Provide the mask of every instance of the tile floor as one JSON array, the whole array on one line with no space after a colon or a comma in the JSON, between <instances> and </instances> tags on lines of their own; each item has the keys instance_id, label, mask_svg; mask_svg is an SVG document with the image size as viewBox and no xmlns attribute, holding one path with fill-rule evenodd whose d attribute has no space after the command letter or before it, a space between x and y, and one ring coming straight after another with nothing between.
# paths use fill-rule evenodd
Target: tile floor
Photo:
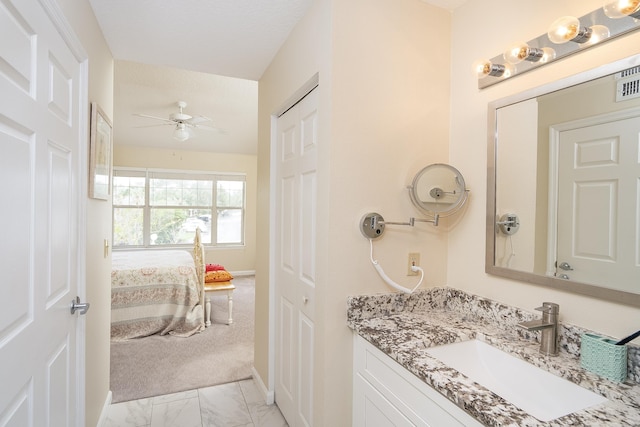
<instances>
[{"instance_id":1,"label":"tile floor","mask_svg":"<svg viewBox=\"0 0 640 427\"><path fill-rule=\"evenodd\" d=\"M250 379L242 381L161 396L114 404L110 406L108 416L104 427L287 427L287 424L276 405L266 405L254 381Z\"/></svg>"}]
</instances>

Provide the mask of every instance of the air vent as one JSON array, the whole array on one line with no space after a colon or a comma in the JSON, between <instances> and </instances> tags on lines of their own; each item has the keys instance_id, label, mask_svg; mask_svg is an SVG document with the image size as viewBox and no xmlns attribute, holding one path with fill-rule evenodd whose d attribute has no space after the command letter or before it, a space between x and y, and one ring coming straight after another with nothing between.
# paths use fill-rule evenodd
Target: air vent
<instances>
[{"instance_id":1,"label":"air vent","mask_svg":"<svg viewBox=\"0 0 640 427\"><path fill-rule=\"evenodd\" d=\"M616 73L616 79L623 79L632 76L636 75L640 75L640 66L636 66Z\"/></svg>"},{"instance_id":2,"label":"air vent","mask_svg":"<svg viewBox=\"0 0 640 427\"><path fill-rule=\"evenodd\" d=\"M640 97L640 66L636 66L620 72L616 74L617 83L616 88L616 102L620 102L626 100Z\"/></svg>"}]
</instances>

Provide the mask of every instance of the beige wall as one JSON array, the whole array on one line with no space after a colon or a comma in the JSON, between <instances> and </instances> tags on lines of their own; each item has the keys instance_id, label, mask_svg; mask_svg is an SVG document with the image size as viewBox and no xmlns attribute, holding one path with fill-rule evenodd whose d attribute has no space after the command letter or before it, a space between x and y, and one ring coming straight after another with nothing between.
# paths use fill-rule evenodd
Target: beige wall
<instances>
[{"instance_id":1,"label":"beige wall","mask_svg":"<svg viewBox=\"0 0 640 427\"><path fill-rule=\"evenodd\" d=\"M310 10L293 31L259 82L258 93L258 208L260 214L257 220L256 292L255 325L254 368L267 387L271 387L269 373L270 354L269 341L269 321L274 320L269 318L270 231L270 197L271 115L282 107L289 97L319 72L321 88L329 88L330 74L328 59L330 55L329 35L330 31L330 1L314 1ZM326 139L329 115L319 116L321 138ZM321 89L319 102L321 111L329 102L329 90ZM318 220L318 230L326 222L321 216ZM319 189L320 194L326 194L326 190ZM318 243L320 247L325 245L323 241ZM323 200L326 205L326 196L322 195Z\"/></svg>"},{"instance_id":2,"label":"beige wall","mask_svg":"<svg viewBox=\"0 0 640 427\"><path fill-rule=\"evenodd\" d=\"M256 249L256 183L257 157L249 155L226 154L173 150L163 150L138 147L115 145L114 150L114 166L186 170L217 172L233 172L246 173L245 245L241 247L225 248L207 248L205 254L207 263L216 263L224 265L226 269L232 272L251 272L255 271Z\"/></svg>"},{"instance_id":3,"label":"beige wall","mask_svg":"<svg viewBox=\"0 0 640 427\"><path fill-rule=\"evenodd\" d=\"M616 87L616 80L614 76L608 76L573 88L539 97L538 101L540 113L540 129L548 129L551 125L603 114L640 107L640 98L628 99L621 102L615 102L614 92ZM548 144L549 138L548 132L539 134L539 144Z\"/></svg>"},{"instance_id":4,"label":"beige wall","mask_svg":"<svg viewBox=\"0 0 640 427\"><path fill-rule=\"evenodd\" d=\"M86 406L85 425L90 426L96 425L107 400L109 391L110 354L110 256L104 256L104 239L111 240L111 202L87 199L86 214L86 298L91 304L91 308L86 317ZM113 58L100 30L88 0L58 0L58 4L80 40L89 58L89 102L97 102L109 118L113 118ZM85 139L89 142L89 134Z\"/></svg>"},{"instance_id":5,"label":"beige wall","mask_svg":"<svg viewBox=\"0 0 640 427\"><path fill-rule=\"evenodd\" d=\"M581 16L602 6L601 0L574 0L559 2L552 0L540 0L532 7L531 2L504 0L470 1L453 13L452 50L452 80L455 84L451 94L452 108L450 161L460 167L474 191L469 208L458 227L449 233L448 285L531 311L543 301L553 301L560 304L561 320L618 337L632 333L640 320L640 309L600 301L590 298L491 276L484 274L485 222L487 103L600 65L638 53L640 33L636 33L588 50L483 90L478 90L475 77L471 71L471 64L479 58L490 58L504 51L508 45L519 40L528 40L543 34L551 22L563 15Z\"/></svg>"},{"instance_id":6,"label":"beige wall","mask_svg":"<svg viewBox=\"0 0 640 427\"><path fill-rule=\"evenodd\" d=\"M319 103L318 242L316 294L314 419L315 425L349 425L351 417L351 332L346 325L346 300L349 295L390 291L369 262L369 243L360 233L359 220L368 211L377 211L390 220L400 221L419 214L410 203L406 187L421 168L431 163L447 161L449 109L449 13L416 0L358 0L349 2L325 0L314 2L310 13L294 32L260 81L259 88L259 150L260 212L269 212L268 186L270 145L270 115L315 73L319 72ZM420 251L426 274L424 287L446 284L446 223L439 229L421 223L413 229L389 227L384 237L375 243L375 255L391 277L404 284L415 283L415 277L406 277L407 254ZM268 380L268 293L269 275L268 218L262 218L259 227L257 275L256 349L255 366L264 381Z\"/></svg>"}]
</instances>

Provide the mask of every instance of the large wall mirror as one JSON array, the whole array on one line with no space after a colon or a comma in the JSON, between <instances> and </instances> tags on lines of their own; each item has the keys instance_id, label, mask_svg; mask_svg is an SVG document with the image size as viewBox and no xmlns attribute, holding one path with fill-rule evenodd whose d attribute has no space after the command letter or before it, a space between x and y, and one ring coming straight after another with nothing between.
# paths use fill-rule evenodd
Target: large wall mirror
<instances>
[{"instance_id":1,"label":"large wall mirror","mask_svg":"<svg viewBox=\"0 0 640 427\"><path fill-rule=\"evenodd\" d=\"M489 103L486 273L630 305L640 307L640 54L527 92Z\"/></svg>"}]
</instances>

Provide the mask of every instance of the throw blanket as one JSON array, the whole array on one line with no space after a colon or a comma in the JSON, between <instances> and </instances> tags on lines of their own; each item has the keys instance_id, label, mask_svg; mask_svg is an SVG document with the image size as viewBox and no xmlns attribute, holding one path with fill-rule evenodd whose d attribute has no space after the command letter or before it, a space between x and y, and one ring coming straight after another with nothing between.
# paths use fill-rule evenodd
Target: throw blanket
<instances>
[{"instance_id":1,"label":"throw blanket","mask_svg":"<svg viewBox=\"0 0 640 427\"><path fill-rule=\"evenodd\" d=\"M200 300L201 290L193 258L189 252L181 250L114 252L112 258L112 292L111 335L112 339L124 339L140 337L156 334L169 334L184 337L190 336L204 329L204 311Z\"/></svg>"}]
</instances>

